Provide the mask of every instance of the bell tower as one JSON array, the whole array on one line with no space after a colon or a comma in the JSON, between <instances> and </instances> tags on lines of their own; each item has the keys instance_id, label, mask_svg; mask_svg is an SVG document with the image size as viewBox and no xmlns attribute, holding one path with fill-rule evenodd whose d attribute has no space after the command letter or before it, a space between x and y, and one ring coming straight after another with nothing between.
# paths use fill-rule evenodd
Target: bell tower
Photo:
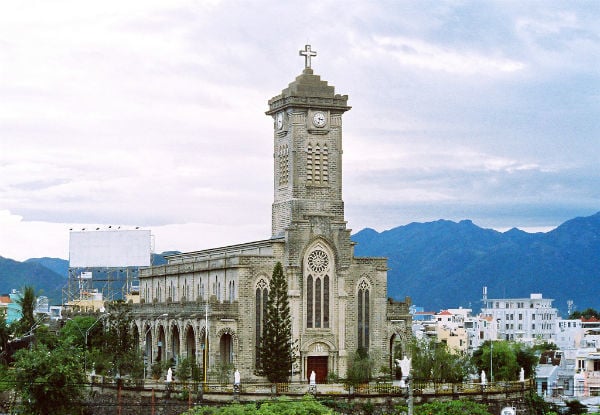
<instances>
[{"instance_id":1,"label":"bell tower","mask_svg":"<svg viewBox=\"0 0 600 415\"><path fill-rule=\"evenodd\" d=\"M303 72L278 95L269 100L269 109L266 114L272 116L274 123L274 199L272 207L272 237L279 237L284 235L286 229L296 222L309 220L316 216L326 219L326 222L344 222L344 206L342 198L342 114L351 108L347 104L348 96L335 93L334 87L313 73L311 66L311 58L316 56L310 45L306 45L304 50L300 50L300 55L305 57L305 66Z\"/></svg>"}]
</instances>

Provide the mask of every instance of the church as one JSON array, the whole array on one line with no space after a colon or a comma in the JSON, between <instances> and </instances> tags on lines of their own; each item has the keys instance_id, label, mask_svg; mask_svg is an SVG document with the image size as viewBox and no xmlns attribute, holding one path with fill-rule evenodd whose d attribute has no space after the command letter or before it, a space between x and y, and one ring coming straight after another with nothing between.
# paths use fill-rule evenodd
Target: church
<instances>
[{"instance_id":1,"label":"church","mask_svg":"<svg viewBox=\"0 0 600 415\"><path fill-rule=\"evenodd\" d=\"M336 94L334 87L312 72L311 59L317 54L307 45L299 54L304 57L304 70L280 93L269 100L266 115L273 118L273 180L272 229L269 239L169 256L167 264L140 269L140 303L133 306L134 334L147 358L147 363L187 357L196 360L206 374L226 365L240 371L242 382L263 380L255 372L270 280L275 264L281 262L287 280L293 339L298 357L293 366L292 381L306 381L313 370L318 382L325 382L329 374L344 378L352 354L360 348L367 349L377 372L383 367L392 367L394 353L405 349L411 332L410 301L396 302L387 298L387 259L378 257L355 257L351 231L346 225L342 195L342 122L345 113L350 110L347 95Z\"/></svg>"}]
</instances>

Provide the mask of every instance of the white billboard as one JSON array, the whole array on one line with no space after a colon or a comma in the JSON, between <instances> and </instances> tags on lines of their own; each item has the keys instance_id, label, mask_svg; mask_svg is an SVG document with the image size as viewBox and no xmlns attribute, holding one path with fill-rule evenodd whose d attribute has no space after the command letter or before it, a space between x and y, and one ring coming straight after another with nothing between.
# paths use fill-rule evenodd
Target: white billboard
<instances>
[{"instance_id":1,"label":"white billboard","mask_svg":"<svg viewBox=\"0 0 600 415\"><path fill-rule=\"evenodd\" d=\"M112 230L108 231L70 231L69 264L70 268L149 266L151 259L151 234L149 230Z\"/></svg>"}]
</instances>

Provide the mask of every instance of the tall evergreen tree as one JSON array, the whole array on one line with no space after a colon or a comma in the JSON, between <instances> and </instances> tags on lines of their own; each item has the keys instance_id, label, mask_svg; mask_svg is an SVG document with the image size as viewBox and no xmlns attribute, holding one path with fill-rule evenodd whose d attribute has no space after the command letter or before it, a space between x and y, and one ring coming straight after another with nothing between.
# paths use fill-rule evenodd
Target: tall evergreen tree
<instances>
[{"instance_id":1,"label":"tall evergreen tree","mask_svg":"<svg viewBox=\"0 0 600 415\"><path fill-rule=\"evenodd\" d=\"M287 284L281 263L277 262L274 268L270 284L266 310L264 329L259 350L261 367L259 369L259 373L267 378L270 382L277 383L287 382L291 372L291 366L294 360L291 333L291 319L289 305Z\"/></svg>"},{"instance_id":2,"label":"tall evergreen tree","mask_svg":"<svg viewBox=\"0 0 600 415\"><path fill-rule=\"evenodd\" d=\"M36 297L34 289L31 285L24 287L22 296L17 300L17 304L21 307L21 313L22 315L18 325L19 330L19 334L26 334L35 328L34 326L35 324L34 312L36 305Z\"/></svg>"}]
</instances>

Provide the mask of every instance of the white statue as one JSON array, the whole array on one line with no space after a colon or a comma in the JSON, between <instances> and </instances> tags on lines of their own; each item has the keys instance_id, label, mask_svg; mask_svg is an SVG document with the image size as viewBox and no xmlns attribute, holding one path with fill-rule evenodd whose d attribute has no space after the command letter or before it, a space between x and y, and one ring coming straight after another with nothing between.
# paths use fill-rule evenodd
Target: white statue
<instances>
[{"instance_id":1,"label":"white statue","mask_svg":"<svg viewBox=\"0 0 600 415\"><path fill-rule=\"evenodd\" d=\"M402 379L404 380L409 376L411 368L411 359L410 359L405 356L404 357L400 362L399 360L399 365L401 369L402 375Z\"/></svg>"},{"instance_id":2,"label":"white statue","mask_svg":"<svg viewBox=\"0 0 600 415\"><path fill-rule=\"evenodd\" d=\"M314 370L313 370L310 375L310 385L316 385L316 374Z\"/></svg>"},{"instance_id":3,"label":"white statue","mask_svg":"<svg viewBox=\"0 0 600 415\"><path fill-rule=\"evenodd\" d=\"M169 367L167 373L166 378L166 382L172 382L172 371L171 367Z\"/></svg>"},{"instance_id":4,"label":"white statue","mask_svg":"<svg viewBox=\"0 0 600 415\"><path fill-rule=\"evenodd\" d=\"M236 369L235 373L234 371L234 385L239 385L241 383L240 380L240 374L239 370Z\"/></svg>"},{"instance_id":5,"label":"white statue","mask_svg":"<svg viewBox=\"0 0 600 415\"><path fill-rule=\"evenodd\" d=\"M485 371L483 370L482 369L481 376L481 383L482 385L486 385L487 384L487 380Z\"/></svg>"},{"instance_id":6,"label":"white statue","mask_svg":"<svg viewBox=\"0 0 600 415\"><path fill-rule=\"evenodd\" d=\"M524 368L522 368L520 369L519 380L520 382L524 382L525 380Z\"/></svg>"}]
</instances>

